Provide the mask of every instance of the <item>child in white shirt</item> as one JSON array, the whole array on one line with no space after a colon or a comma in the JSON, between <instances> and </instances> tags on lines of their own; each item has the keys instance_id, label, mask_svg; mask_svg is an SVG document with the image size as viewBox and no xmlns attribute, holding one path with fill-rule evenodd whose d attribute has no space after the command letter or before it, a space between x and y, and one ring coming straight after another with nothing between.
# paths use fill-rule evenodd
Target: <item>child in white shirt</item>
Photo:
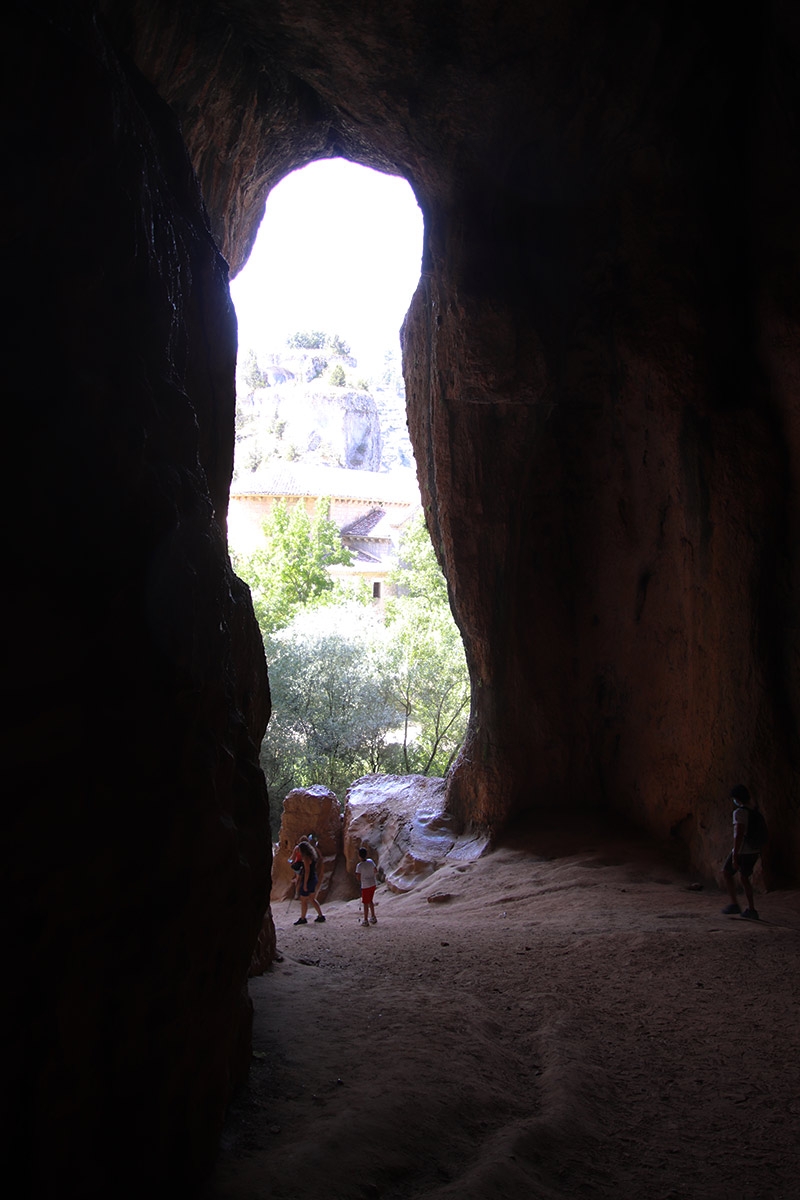
<instances>
[{"instance_id":1,"label":"child in white shirt","mask_svg":"<svg viewBox=\"0 0 800 1200\"><path fill-rule=\"evenodd\" d=\"M377 868L375 863L372 859L367 857L367 850L363 846L359 851L359 861L356 866L355 871L360 883L364 916L362 924L366 926L377 923L374 905L374 896L377 879Z\"/></svg>"}]
</instances>

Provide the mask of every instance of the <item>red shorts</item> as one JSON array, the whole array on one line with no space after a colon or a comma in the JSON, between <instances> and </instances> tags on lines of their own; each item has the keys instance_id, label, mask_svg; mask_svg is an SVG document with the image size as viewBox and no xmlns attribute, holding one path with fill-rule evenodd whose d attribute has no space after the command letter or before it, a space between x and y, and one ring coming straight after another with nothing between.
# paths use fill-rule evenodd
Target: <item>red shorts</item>
<instances>
[{"instance_id":1,"label":"red shorts","mask_svg":"<svg viewBox=\"0 0 800 1200\"><path fill-rule=\"evenodd\" d=\"M369 887L361 888L361 902L368 905L373 903L375 889L375 885Z\"/></svg>"}]
</instances>

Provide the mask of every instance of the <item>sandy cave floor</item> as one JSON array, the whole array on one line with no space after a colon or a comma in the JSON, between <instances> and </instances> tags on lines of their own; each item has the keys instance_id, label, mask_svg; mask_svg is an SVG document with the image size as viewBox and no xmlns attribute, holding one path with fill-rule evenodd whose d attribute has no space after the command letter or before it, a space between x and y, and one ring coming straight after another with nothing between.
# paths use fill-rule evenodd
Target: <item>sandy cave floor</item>
<instances>
[{"instance_id":1,"label":"sandy cave floor","mask_svg":"<svg viewBox=\"0 0 800 1200\"><path fill-rule=\"evenodd\" d=\"M645 843L620 839L589 850L574 834L537 836L535 852L517 842L466 866L443 868L407 896L376 892L377 926L362 928L358 901L325 905L326 923L294 927L299 905L273 905L281 961L250 985L256 1011L250 1083L231 1110L215 1175L201 1200L411 1200L539 1200L579 1197L667 1200L800 1200L800 892L757 893L760 924L720 915L725 898L711 883L703 884Z\"/></svg>"}]
</instances>

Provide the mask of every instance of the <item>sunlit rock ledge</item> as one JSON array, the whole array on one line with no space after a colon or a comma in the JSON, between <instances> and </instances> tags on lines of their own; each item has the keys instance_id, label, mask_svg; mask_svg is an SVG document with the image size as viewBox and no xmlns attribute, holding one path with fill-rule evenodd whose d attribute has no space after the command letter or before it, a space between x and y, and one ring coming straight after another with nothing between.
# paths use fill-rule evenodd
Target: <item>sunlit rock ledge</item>
<instances>
[{"instance_id":1,"label":"sunlit rock ledge","mask_svg":"<svg viewBox=\"0 0 800 1200\"><path fill-rule=\"evenodd\" d=\"M418 775L369 775L357 780L348 790L345 804L343 841L348 877L354 872L359 846L366 846L379 867L379 876L394 893L407 892L446 863L474 861L489 848L488 831L473 827L459 834L455 821L446 811L445 779Z\"/></svg>"},{"instance_id":2,"label":"sunlit rock ledge","mask_svg":"<svg viewBox=\"0 0 800 1200\"><path fill-rule=\"evenodd\" d=\"M474 827L460 834L452 817L446 811L445 780L438 777L370 774L355 781L347 791L342 815L335 794L323 784L294 789L285 797L278 843L273 863L271 901L288 900L294 893L294 879L288 863L291 851L301 838L313 834L325 863L324 883L320 893L321 902L357 898L359 889L355 871L360 847L365 846L379 868L379 879L395 893L408 892L442 866L456 862L469 862L481 856L489 846L488 831Z\"/></svg>"}]
</instances>

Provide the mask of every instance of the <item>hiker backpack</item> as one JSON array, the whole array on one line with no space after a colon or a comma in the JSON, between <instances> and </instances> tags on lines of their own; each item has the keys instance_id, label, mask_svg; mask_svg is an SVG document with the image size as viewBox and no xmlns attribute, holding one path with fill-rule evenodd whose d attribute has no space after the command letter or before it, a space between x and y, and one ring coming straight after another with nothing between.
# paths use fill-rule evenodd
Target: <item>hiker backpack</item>
<instances>
[{"instance_id":1,"label":"hiker backpack","mask_svg":"<svg viewBox=\"0 0 800 1200\"><path fill-rule=\"evenodd\" d=\"M765 819L759 809L753 808L748 810L748 823L746 837L748 844L755 850L761 851L768 838L768 831Z\"/></svg>"}]
</instances>

